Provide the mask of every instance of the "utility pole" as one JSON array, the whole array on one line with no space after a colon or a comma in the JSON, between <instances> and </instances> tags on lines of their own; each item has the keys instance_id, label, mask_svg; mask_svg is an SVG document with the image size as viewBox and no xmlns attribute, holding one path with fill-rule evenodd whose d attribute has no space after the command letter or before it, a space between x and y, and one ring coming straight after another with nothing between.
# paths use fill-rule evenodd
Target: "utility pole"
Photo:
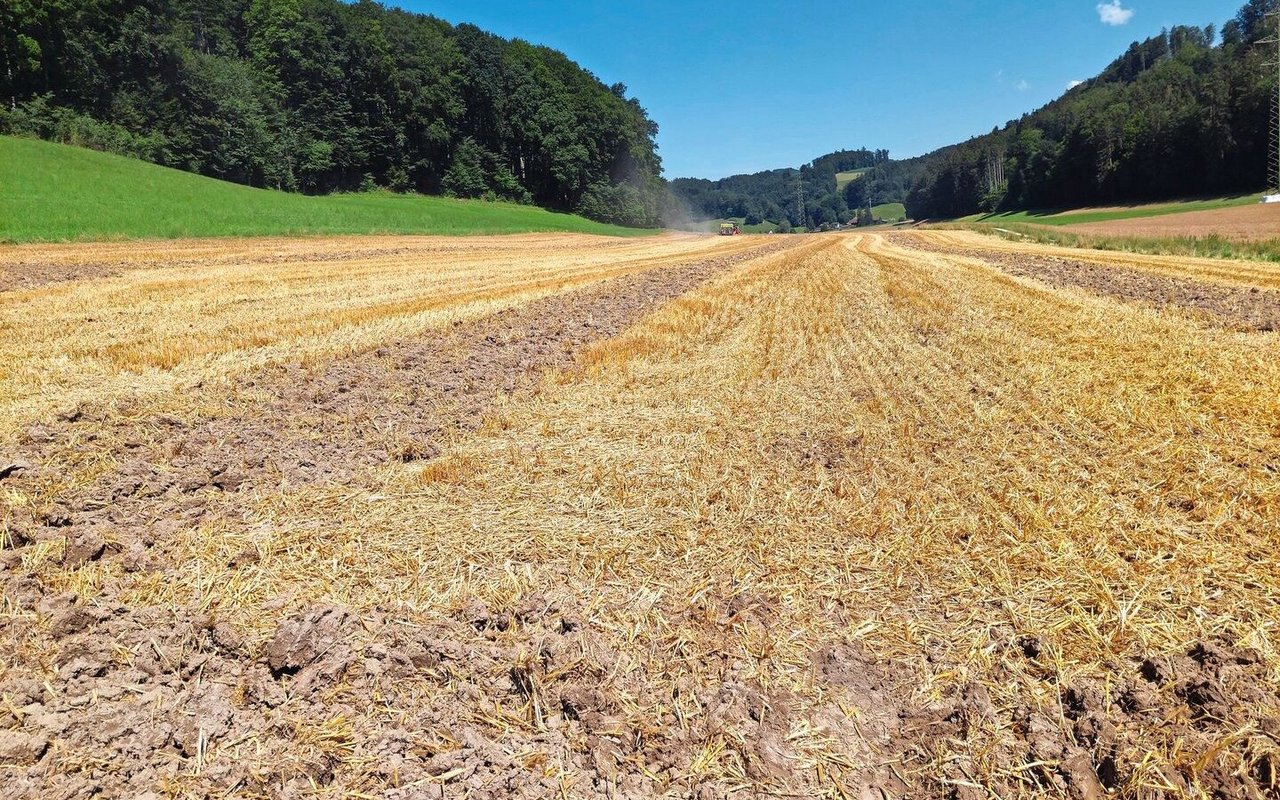
<instances>
[{"instance_id":1,"label":"utility pole","mask_svg":"<svg viewBox=\"0 0 1280 800\"><path fill-rule=\"evenodd\" d=\"M1275 33L1258 43L1274 45L1276 49L1274 61L1267 61L1268 66L1276 69L1277 84L1270 122L1267 179L1268 192L1273 189L1280 198L1280 8L1269 13L1265 16L1275 25Z\"/></svg>"},{"instance_id":2,"label":"utility pole","mask_svg":"<svg viewBox=\"0 0 1280 800\"><path fill-rule=\"evenodd\" d=\"M800 219L798 227L807 227L807 217L804 196L803 178L801 173L797 178L796 190L797 196L797 206Z\"/></svg>"}]
</instances>

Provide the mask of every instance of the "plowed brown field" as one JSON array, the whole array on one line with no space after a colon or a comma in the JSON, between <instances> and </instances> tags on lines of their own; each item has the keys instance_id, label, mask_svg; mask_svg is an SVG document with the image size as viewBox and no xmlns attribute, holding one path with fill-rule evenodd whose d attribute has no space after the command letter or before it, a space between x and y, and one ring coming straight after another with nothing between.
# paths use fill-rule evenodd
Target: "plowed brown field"
<instances>
[{"instance_id":1,"label":"plowed brown field","mask_svg":"<svg viewBox=\"0 0 1280 800\"><path fill-rule=\"evenodd\" d=\"M630 242L558 236L455 240L405 238L3 248L0 299L0 779L12 797L928 797L1274 797L1280 786L1280 387L1280 267L1252 263L1131 256L1016 244L959 232L807 237L668 237Z\"/></svg>"},{"instance_id":2,"label":"plowed brown field","mask_svg":"<svg viewBox=\"0 0 1280 800\"><path fill-rule=\"evenodd\" d=\"M1064 230L1080 233L1153 238L1219 236L1231 239L1262 241L1280 238L1280 204L1256 204L1209 211L1188 212L1145 218L1125 219L1065 226Z\"/></svg>"}]
</instances>

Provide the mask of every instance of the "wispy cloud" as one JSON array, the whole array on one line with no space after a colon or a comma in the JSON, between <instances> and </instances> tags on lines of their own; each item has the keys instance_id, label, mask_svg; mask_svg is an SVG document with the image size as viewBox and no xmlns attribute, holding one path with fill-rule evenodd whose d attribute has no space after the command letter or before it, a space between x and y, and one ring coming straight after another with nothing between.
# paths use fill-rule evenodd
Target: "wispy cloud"
<instances>
[{"instance_id":1,"label":"wispy cloud","mask_svg":"<svg viewBox=\"0 0 1280 800\"><path fill-rule=\"evenodd\" d=\"M1111 0L1111 2L1098 4L1097 9L1102 23L1113 26L1122 26L1128 23L1136 13L1134 9L1122 7L1121 0Z\"/></svg>"},{"instance_id":2,"label":"wispy cloud","mask_svg":"<svg viewBox=\"0 0 1280 800\"><path fill-rule=\"evenodd\" d=\"M1031 87L1030 83L1027 80L1023 79L1016 84L1017 91L1028 91Z\"/></svg>"},{"instance_id":3,"label":"wispy cloud","mask_svg":"<svg viewBox=\"0 0 1280 800\"><path fill-rule=\"evenodd\" d=\"M1086 83L1082 80L1072 80L1068 82L1066 89L1070 90Z\"/></svg>"}]
</instances>

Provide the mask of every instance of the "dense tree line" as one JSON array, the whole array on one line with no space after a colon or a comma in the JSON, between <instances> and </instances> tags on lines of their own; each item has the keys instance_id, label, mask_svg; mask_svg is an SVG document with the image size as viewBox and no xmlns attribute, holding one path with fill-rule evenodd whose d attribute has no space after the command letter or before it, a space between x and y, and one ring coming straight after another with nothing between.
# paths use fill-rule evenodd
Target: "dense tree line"
<instances>
[{"instance_id":1,"label":"dense tree line","mask_svg":"<svg viewBox=\"0 0 1280 800\"><path fill-rule=\"evenodd\" d=\"M844 188L843 193L846 204L853 209L865 208L888 203L901 203L923 173L928 164L928 157L918 157L911 159L886 161L874 167L860 179L850 183Z\"/></svg>"},{"instance_id":2,"label":"dense tree line","mask_svg":"<svg viewBox=\"0 0 1280 800\"><path fill-rule=\"evenodd\" d=\"M1214 27L1176 27L1132 46L1099 75L1039 110L985 136L928 155L918 166L919 173L905 199L910 214L917 218L953 217L992 210L1088 206L1262 190L1266 181L1269 121L1276 92L1275 70L1266 66L1275 49L1258 43L1270 33L1264 14L1280 6L1280 0L1251 0L1218 34Z\"/></svg>"},{"instance_id":3,"label":"dense tree line","mask_svg":"<svg viewBox=\"0 0 1280 800\"><path fill-rule=\"evenodd\" d=\"M363 0L350 4L336 0L8 0L0 6L0 133L20 133L108 150L239 183L313 193L375 188L515 200L636 226L659 224L667 197L655 144L656 126L621 84L606 86L559 52Z\"/></svg>"},{"instance_id":4,"label":"dense tree line","mask_svg":"<svg viewBox=\"0 0 1280 800\"><path fill-rule=\"evenodd\" d=\"M716 181L683 177L670 182L672 193L694 216L708 218L745 218L747 224L755 224L765 220L812 228L850 221L866 203L848 204L845 193L837 191L837 173L882 168L892 164L887 150L864 149L840 151L823 156L797 169L782 169L733 176Z\"/></svg>"}]
</instances>

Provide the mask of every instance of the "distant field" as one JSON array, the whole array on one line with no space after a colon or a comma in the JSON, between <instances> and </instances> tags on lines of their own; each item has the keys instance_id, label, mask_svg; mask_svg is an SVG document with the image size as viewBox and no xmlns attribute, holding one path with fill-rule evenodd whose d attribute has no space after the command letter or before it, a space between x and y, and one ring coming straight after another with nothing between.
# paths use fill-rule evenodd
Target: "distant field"
<instances>
[{"instance_id":1,"label":"distant field","mask_svg":"<svg viewBox=\"0 0 1280 800\"><path fill-rule=\"evenodd\" d=\"M1024 223L1059 226L1153 217L1196 211L1209 211L1257 204L1261 197L1257 194L1236 197L1127 206L1072 210L1052 210L1011 212L999 214L975 215L966 218L962 221L994 223Z\"/></svg>"},{"instance_id":2,"label":"distant field","mask_svg":"<svg viewBox=\"0 0 1280 800\"><path fill-rule=\"evenodd\" d=\"M1157 217L1134 218L1069 225L1069 230L1080 233L1121 236L1158 237L1219 237L1232 240L1261 241L1280 239L1280 204L1253 203L1249 205L1187 212Z\"/></svg>"},{"instance_id":3,"label":"distant field","mask_svg":"<svg viewBox=\"0 0 1280 800\"><path fill-rule=\"evenodd\" d=\"M776 223L766 221L762 223L753 225L746 225L743 217L712 220L700 224L702 229L713 233L718 232L720 224L725 222L738 224L744 233L772 233L777 231L778 227Z\"/></svg>"},{"instance_id":4,"label":"distant field","mask_svg":"<svg viewBox=\"0 0 1280 800\"><path fill-rule=\"evenodd\" d=\"M1259 204L1257 196L1139 206L1123 209L1092 209L1041 216L1032 212L967 217L958 221L960 228L970 225L983 232L1017 237L1021 240L1080 248L1184 256L1280 261L1280 207Z\"/></svg>"},{"instance_id":5,"label":"distant field","mask_svg":"<svg viewBox=\"0 0 1280 800\"><path fill-rule=\"evenodd\" d=\"M869 168L851 171L836 173L837 191L841 190L849 183L862 177L870 171Z\"/></svg>"},{"instance_id":6,"label":"distant field","mask_svg":"<svg viewBox=\"0 0 1280 800\"><path fill-rule=\"evenodd\" d=\"M890 222L895 222L900 221L906 218L906 212L905 205L901 203L890 203L872 206L872 212L874 217L883 221Z\"/></svg>"},{"instance_id":7,"label":"distant field","mask_svg":"<svg viewBox=\"0 0 1280 800\"><path fill-rule=\"evenodd\" d=\"M275 235L398 233L459 235L540 232L571 232L635 236L648 232L597 223L573 215L558 214L530 206L383 193L334 195L317 197L245 187L110 154L29 139L0 137L0 162L5 166L0 182L0 241L20 242Z\"/></svg>"}]
</instances>

